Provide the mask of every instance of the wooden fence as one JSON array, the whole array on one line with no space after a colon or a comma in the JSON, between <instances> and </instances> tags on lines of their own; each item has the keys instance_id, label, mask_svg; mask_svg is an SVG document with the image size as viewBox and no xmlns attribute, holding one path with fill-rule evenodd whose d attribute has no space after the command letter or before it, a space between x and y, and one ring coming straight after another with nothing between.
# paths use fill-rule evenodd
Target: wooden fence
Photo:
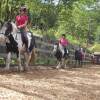
<instances>
[{"instance_id":1,"label":"wooden fence","mask_svg":"<svg viewBox=\"0 0 100 100\"><path fill-rule=\"evenodd\" d=\"M46 42L48 41L43 41L43 39L41 38L36 38L36 42L37 48L36 47L37 59L36 64L40 64L51 65L57 64L55 63L57 62L54 56L52 50L53 52L53 44ZM6 55L7 55L6 52L5 45L4 44L0 44L0 56L1 62L5 63ZM74 59L74 54L76 46L70 45L69 44L69 48L68 46L70 53L70 60L71 62L69 63L73 64L75 60ZM84 62L84 64L91 63L91 60L90 53L86 52ZM12 59L15 59L16 57L13 53Z\"/></svg>"},{"instance_id":2,"label":"wooden fence","mask_svg":"<svg viewBox=\"0 0 100 100\"><path fill-rule=\"evenodd\" d=\"M48 61L45 63L50 64L56 64L56 60L54 56L52 50L53 52L53 45L55 44L51 44L42 40L40 41L41 40L36 40L37 48L38 57L44 61ZM74 60L75 56L74 58L75 50L78 46L72 45L70 44L68 47L68 48L70 52L70 63L73 64L75 63L75 58ZM91 62L91 55L89 52L88 53L86 49L84 55L85 56L83 62L85 64L90 64Z\"/></svg>"}]
</instances>

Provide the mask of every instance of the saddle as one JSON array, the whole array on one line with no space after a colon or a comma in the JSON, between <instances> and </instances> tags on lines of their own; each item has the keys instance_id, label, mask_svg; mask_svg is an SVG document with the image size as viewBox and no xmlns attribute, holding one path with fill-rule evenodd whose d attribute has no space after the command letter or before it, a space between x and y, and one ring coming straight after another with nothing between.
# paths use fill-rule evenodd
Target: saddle
<instances>
[{"instance_id":1,"label":"saddle","mask_svg":"<svg viewBox=\"0 0 100 100\"><path fill-rule=\"evenodd\" d=\"M69 56L69 50L66 48L64 48L64 53L63 57L66 58L70 57Z\"/></svg>"},{"instance_id":2,"label":"saddle","mask_svg":"<svg viewBox=\"0 0 100 100\"><path fill-rule=\"evenodd\" d=\"M21 32L19 30L16 35L14 37L17 42L21 42L19 43L23 45L24 43L25 45L25 41L27 41L26 39L24 42L22 39ZM31 32L27 32L28 46L28 49L30 47L32 38L32 33Z\"/></svg>"}]
</instances>

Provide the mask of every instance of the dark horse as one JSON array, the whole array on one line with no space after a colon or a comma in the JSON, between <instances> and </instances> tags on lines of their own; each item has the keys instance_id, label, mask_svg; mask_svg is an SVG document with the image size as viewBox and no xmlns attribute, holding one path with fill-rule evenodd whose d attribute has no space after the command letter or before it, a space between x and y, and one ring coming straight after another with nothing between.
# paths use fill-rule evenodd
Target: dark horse
<instances>
[{"instance_id":1,"label":"dark horse","mask_svg":"<svg viewBox=\"0 0 100 100\"><path fill-rule=\"evenodd\" d=\"M6 44L7 56L6 64L6 68L4 69L9 70L11 58L11 54L14 53L16 54L18 59L19 65L19 69L20 71L24 70L28 70L29 69L28 65L29 65L30 60L34 60L35 56L34 48L35 44L35 40L32 34L33 33L28 32L27 34L28 40L28 47L30 51L31 52L27 53L25 46L22 41L21 35L22 34L18 33L18 30L15 24L16 23L10 22L5 22L2 26L0 30L0 42L4 42L2 43ZM26 62L25 60L25 65L24 69L21 65L21 54L23 54L25 58Z\"/></svg>"},{"instance_id":2,"label":"dark horse","mask_svg":"<svg viewBox=\"0 0 100 100\"><path fill-rule=\"evenodd\" d=\"M56 68L57 68L57 69L61 67L64 68L65 68L67 63L68 63L69 59L69 50L68 49L64 49L64 54L63 56L62 50L63 49L59 47L61 46L57 43L55 44L54 45L53 53L56 58L58 62L58 64Z\"/></svg>"},{"instance_id":3,"label":"dark horse","mask_svg":"<svg viewBox=\"0 0 100 100\"><path fill-rule=\"evenodd\" d=\"M80 65L78 66L82 66L83 59L83 55L81 49L76 49L75 52L75 66Z\"/></svg>"}]
</instances>

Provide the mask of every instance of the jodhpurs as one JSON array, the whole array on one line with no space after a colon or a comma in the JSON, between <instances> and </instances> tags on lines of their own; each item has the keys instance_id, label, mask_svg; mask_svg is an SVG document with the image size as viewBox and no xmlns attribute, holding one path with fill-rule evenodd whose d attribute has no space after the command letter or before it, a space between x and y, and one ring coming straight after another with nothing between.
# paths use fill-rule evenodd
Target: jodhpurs
<instances>
[{"instance_id":1,"label":"jodhpurs","mask_svg":"<svg viewBox=\"0 0 100 100\"><path fill-rule=\"evenodd\" d=\"M62 53L63 57L67 56L65 55L69 53L66 47L65 47L60 44L59 43L60 50Z\"/></svg>"},{"instance_id":2,"label":"jodhpurs","mask_svg":"<svg viewBox=\"0 0 100 100\"><path fill-rule=\"evenodd\" d=\"M20 29L22 41L24 45L25 43L26 49L28 49L28 42L27 31L26 33L24 29Z\"/></svg>"}]
</instances>

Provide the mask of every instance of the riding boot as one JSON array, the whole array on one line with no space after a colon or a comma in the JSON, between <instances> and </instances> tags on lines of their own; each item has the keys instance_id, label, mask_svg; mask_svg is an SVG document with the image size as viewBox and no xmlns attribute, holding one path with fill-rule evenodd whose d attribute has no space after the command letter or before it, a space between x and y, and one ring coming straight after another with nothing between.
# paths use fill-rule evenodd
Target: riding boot
<instances>
[{"instance_id":1,"label":"riding boot","mask_svg":"<svg viewBox=\"0 0 100 100\"><path fill-rule=\"evenodd\" d=\"M24 44L25 44L26 51L29 52L28 45L28 40L27 33L25 31L21 31L21 35L23 43Z\"/></svg>"},{"instance_id":2,"label":"riding boot","mask_svg":"<svg viewBox=\"0 0 100 100\"><path fill-rule=\"evenodd\" d=\"M64 53L63 58L67 57L66 56L67 51L65 47L64 48Z\"/></svg>"},{"instance_id":3,"label":"riding boot","mask_svg":"<svg viewBox=\"0 0 100 100\"><path fill-rule=\"evenodd\" d=\"M25 42L26 51L29 53L28 43L28 39L26 39Z\"/></svg>"}]
</instances>

